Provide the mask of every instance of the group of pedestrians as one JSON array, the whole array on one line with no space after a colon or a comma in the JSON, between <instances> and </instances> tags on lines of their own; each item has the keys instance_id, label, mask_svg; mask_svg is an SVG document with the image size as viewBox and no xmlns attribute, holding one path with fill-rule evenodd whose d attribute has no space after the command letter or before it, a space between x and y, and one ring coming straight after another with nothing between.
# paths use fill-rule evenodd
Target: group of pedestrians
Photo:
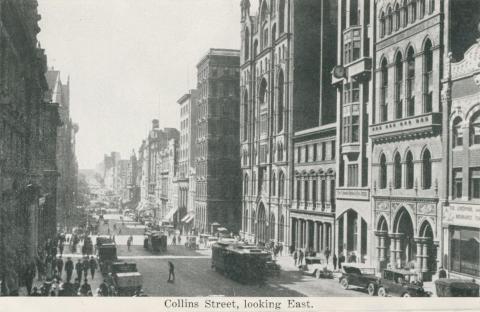
<instances>
[{"instance_id":1,"label":"group of pedestrians","mask_svg":"<svg viewBox=\"0 0 480 312\"><path fill-rule=\"evenodd\" d=\"M290 247L290 252L293 258L295 266L302 267L304 263L304 259L309 256L317 256L317 253L311 250L297 249L293 246ZM334 270L341 269L344 262L345 262L346 258L342 252L337 256L334 252L332 259L332 263ZM326 248L323 252L323 255L325 260L325 264L329 265L329 261L331 253L330 249ZM355 262L355 259L353 257L349 257L349 262Z\"/></svg>"}]
</instances>

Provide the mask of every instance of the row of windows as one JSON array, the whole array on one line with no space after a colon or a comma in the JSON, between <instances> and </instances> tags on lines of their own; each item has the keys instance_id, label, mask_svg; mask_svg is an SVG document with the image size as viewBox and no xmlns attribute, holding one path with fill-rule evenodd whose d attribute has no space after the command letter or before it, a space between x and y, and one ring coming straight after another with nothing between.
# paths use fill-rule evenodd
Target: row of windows
<instances>
[{"instance_id":1,"label":"row of windows","mask_svg":"<svg viewBox=\"0 0 480 312\"><path fill-rule=\"evenodd\" d=\"M394 157L393 169L393 188L398 189L403 188L410 189L414 189L415 170L412 152L408 151L405 160L405 177L403 177L403 166L400 154L396 153ZM422 166L422 183L421 187L424 189L430 189L432 186L432 161L431 154L427 148L423 153L421 160ZM386 189L387 187L388 176L387 171L387 164L385 154L380 155L379 185L379 189Z\"/></svg>"},{"instance_id":2,"label":"row of windows","mask_svg":"<svg viewBox=\"0 0 480 312\"><path fill-rule=\"evenodd\" d=\"M252 189L250 189L249 176L245 174L243 181L243 195L256 195L257 191L264 190L266 191L266 186L267 180L263 179L266 171L260 171L259 174L259 179L257 182L255 173L253 174L252 183L251 185ZM285 178L284 174L281 170L278 176L278 181L275 172L272 175L270 186L270 194L273 196L278 196L279 198L283 198L285 193Z\"/></svg>"},{"instance_id":3,"label":"row of windows","mask_svg":"<svg viewBox=\"0 0 480 312\"><path fill-rule=\"evenodd\" d=\"M472 118L470 127L468 133L469 131L470 138L469 136L470 145L480 145L480 112ZM464 144L464 134L462 126L462 121L460 117L459 117L454 120L453 127L452 136L453 136L452 140L453 148L465 145Z\"/></svg>"},{"instance_id":4,"label":"row of windows","mask_svg":"<svg viewBox=\"0 0 480 312\"><path fill-rule=\"evenodd\" d=\"M469 177L469 198L480 199L480 168L470 168ZM456 199L457 198L461 198L463 194L463 180L462 169L455 168L452 175L453 177L452 198Z\"/></svg>"},{"instance_id":5,"label":"row of windows","mask_svg":"<svg viewBox=\"0 0 480 312\"><path fill-rule=\"evenodd\" d=\"M416 76L415 69L415 58L413 49L411 46L408 50L405 62L403 60L401 52L398 52L395 59L395 66L391 68L394 72L394 106L395 111L394 115L396 119L413 116L415 112L416 99L415 98L415 80ZM433 53L431 41L427 39L424 45L422 83L422 92L423 96L422 107L417 113L428 113L432 112L433 106ZM380 87L380 121L384 122L389 120L389 105L388 101L389 87L389 67L385 58L383 58L380 68L380 76L381 80ZM406 89L405 96L403 91L405 78L406 78ZM406 67L406 77L404 75L404 63Z\"/></svg>"},{"instance_id":6,"label":"row of windows","mask_svg":"<svg viewBox=\"0 0 480 312\"><path fill-rule=\"evenodd\" d=\"M324 142L307 145L301 146L296 148L297 151L296 160L297 163L304 163L329 160L334 160L336 151L336 145L334 140L328 142Z\"/></svg>"},{"instance_id":7,"label":"row of windows","mask_svg":"<svg viewBox=\"0 0 480 312\"><path fill-rule=\"evenodd\" d=\"M297 177L296 180L296 198L297 202L303 201L308 202L312 202L314 209L319 201L322 209L324 209L327 201L332 205L335 201L335 180L333 179L328 180L322 179L319 181L316 179L308 179L302 180ZM327 195L327 183L330 183L330 189ZM318 186L320 187L318 190Z\"/></svg>"},{"instance_id":8,"label":"row of windows","mask_svg":"<svg viewBox=\"0 0 480 312\"><path fill-rule=\"evenodd\" d=\"M404 0L402 4L396 3L394 8L388 7L385 12L382 10L380 14L379 29L380 39L387 35L389 35L393 32L398 30L402 27L407 27L408 23L413 23L418 19L416 18L422 19L425 15L427 9L426 6L426 0ZM429 14L433 13L435 9L435 0L428 0L428 10Z\"/></svg>"}]
</instances>

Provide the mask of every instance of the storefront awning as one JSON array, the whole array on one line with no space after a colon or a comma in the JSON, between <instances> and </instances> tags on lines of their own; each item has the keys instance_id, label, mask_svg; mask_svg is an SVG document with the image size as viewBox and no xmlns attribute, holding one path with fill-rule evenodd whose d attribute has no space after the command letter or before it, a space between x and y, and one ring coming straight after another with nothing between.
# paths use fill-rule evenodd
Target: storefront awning
<instances>
[{"instance_id":1,"label":"storefront awning","mask_svg":"<svg viewBox=\"0 0 480 312\"><path fill-rule=\"evenodd\" d=\"M188 223L190 222L194 219L194 215L192 214L188 214L180 221L184 223Z\"/></svg>"},{"instance_id":2,"label":"storefront awning","mask_svg":"<svg viewBox=\"0 0 480 312\"><path fill-rule=\"evenodd\" d=\"M172 221L173 216L178 209L178 207L174 207L176 208L172 208L167 214L164 218L164 220L170 221L171 219Z\"/></svg>"}]
</instances>

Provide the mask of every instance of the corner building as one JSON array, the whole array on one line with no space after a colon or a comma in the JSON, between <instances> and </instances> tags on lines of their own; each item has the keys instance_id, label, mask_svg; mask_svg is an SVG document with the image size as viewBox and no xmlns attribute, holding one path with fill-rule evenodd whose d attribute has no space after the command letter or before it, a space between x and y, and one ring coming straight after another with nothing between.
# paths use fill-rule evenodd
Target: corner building
<instances>
[{"instance_id":1,"label":"corner building","mask_svg":"<svg viewBox=\"0 0 480 312\"><path fill-rule=\"evenodd\" d=\"M335 110L319 99L335 96L335 91L325 85L330 83L330 73L322 70L335 60L335 49L322 49L336 40L336 1L273 1L267 0L259 1L258 13L250 16L250 1L244 0L241 4L241 87L240 149L243 184L242 211L242 228L241 235L248 240L263 243L274 241L288 246L297 239L291 226L290 211L292 203L294 169L293 165L294 153L293 137L295 132L317 127L335 121ZM307 206L303 205L295 208L305 210Z\"/></svg>"}]
</instances>

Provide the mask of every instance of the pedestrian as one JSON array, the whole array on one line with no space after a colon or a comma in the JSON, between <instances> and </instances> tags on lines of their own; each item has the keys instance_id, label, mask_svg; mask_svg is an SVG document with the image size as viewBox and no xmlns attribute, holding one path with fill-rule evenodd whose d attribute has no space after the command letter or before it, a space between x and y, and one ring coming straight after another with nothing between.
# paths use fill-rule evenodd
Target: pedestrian
<instances>
[{"instance_id":1,"label":"pedestrian","mask_svg":"<svg viewBox=\"0 0 480 312\"><path fill-rule=\"evenodd\" d=\"M343 253L344 252L341 252L338 259L338 268L341 269L342 269L342 263L346 262L345 261L345 257Z\"/></svg>"},{"instance_id":2,"label":"pedestrian","mask_svg":"<svg viewBox=\"0 0 480 312\"><path fill-rule=\"evenodd\" d=\"M337 265L337 259L338 261L336 254L334 253L332 260L333 261L334 271L336 271Z\"/></svg>"},{"instance_id":3,"label":"pedestrian","mask_svg":"<svg viewBox=\"0 0 480 312\"><path fill-rule=\"evenodd\" d=\"M59 243L60 258L63 254L64 248L64 243L62 239Z\"/></svg>"},{"instance_id":4,"label":"pedestrian","mask_svg":"<svg viewBox=\"0 0 480 312\"><path fill-rule=\"evenodd\" d=\"M181 235L179 235L178 238L178 244L181 245Z\"/></svg>"},{"instance_id":5,"label":"pedestrian","mask_svg":"<svg viewBox=\"0 0 480 312\"><path fill-rule=\"evenodd\" d=\"M302 249L300 249L299 252L298 260L299 262L299 266L302 266L304 257L304 253Z\"/></svg>"},{"instance_id":6,"label":"pedestrian","mask_svg":"<svg viewBox=\"0 0 480 312\"><path fill-rule=\"evenodd\" d=\"M95 272L97 268L97 263L94 257L92 255L89 262L89 266L92 280L94 279Z\"/></svg>"},{"instance_id":7,"label":"pedestrian","mask_svg":"<svg viewBox=\"0 0 480 312\"><path fill-rule=\"evenodd\" d=\"M447 278L447 274L445 269L442 267L440 267L439 270L438 277L441 278Z\"/></svg>"},{"instance_id":8,"label":"pedestrian","mask_svg":"<svg viewBox=\"0 0 480 312\"><path fill-rule=\"evenodd\" d=\"M81 260L82 259L78 259L78 261L75 265L75 269L77 276L78 281L80 282L81 280L83 270L83 266Z\"/></svg>"},{"instance_id":9,"label":"pedestrian","mask_svg":"<svg viewBox=\"0 0 480 312\"><path fill-rule=\"evenodd\" d=\"M130 236L127 240L127 247L128 251L130 251L131 243L131 239Z\"/></svg>"},{"instance_id":10,"label":"pedestrian","mask_svg":"<svg viewBox=\"0 0 480 312\"><path fill-rule=\"evenodd\" d=\"M298 254L297 250L294 250L293 254L294 264L296 267L297 265Z\"/></svg>"},{"instance_id":11,"label":"pedestrian","mask_svg":"<svg viewBox=\"0 0 480 312\"><path fill-rule=\"evenodd\" d=\"M57 257L56 264L57 270L59 275L61 276L63 271L64 263L61 255L58 259Z\"/></svg>"},{"instance_id":12,"label":"pedestrian","mask_svg":"<svg viewBox=\"0 0 480 312\"><path fill-rule=\"evenodd\" d=\"M73 262L69 256L65 264L65 269L67 276L67 283L71 283L70 282L72 275L74 267Z\"/></svg>"},{"instance_id":13,"label":"pedestrian","mask_svg":"<svg viewBox=\"0 0 480 312\"><path fill-rule=\"evenodd\" d=\"M327 266L329 262L330 251L329 248L326 248L324 252L324 254L326 261Z\"/></svg>"},{"instance_id":14,"label":"pedestrian","mask_svg":"<svg viewBox=\"0 0 480 312\"><path fill-rule=\"evenodd\" d=\"M174 235L172 239L172 245L176 245L176 236Z\"/></svg>"},{"instance_id":15,"label":"pedestrian","mask_svg":"<svg viewBox=\"0 0 480 312\"><path fill-rule=\"evenodd\" d=\"M80 288L80 295L84 296L88 296L88 293L92 291L90 284L88 284L88 280L86 279L85 278L84 283Z\"/></svg>"},{"instance_id":16,"label":"pedestrian","mask_svg":"<svg viewBox=\"0 0 480 312\"><path fill-rule=\"evenodd\" d=\"M168 261L169 271L169 277L167 282L172 283L175 281L174 265L173 264L171 261Z\"/></svg>"}]
</instances>

